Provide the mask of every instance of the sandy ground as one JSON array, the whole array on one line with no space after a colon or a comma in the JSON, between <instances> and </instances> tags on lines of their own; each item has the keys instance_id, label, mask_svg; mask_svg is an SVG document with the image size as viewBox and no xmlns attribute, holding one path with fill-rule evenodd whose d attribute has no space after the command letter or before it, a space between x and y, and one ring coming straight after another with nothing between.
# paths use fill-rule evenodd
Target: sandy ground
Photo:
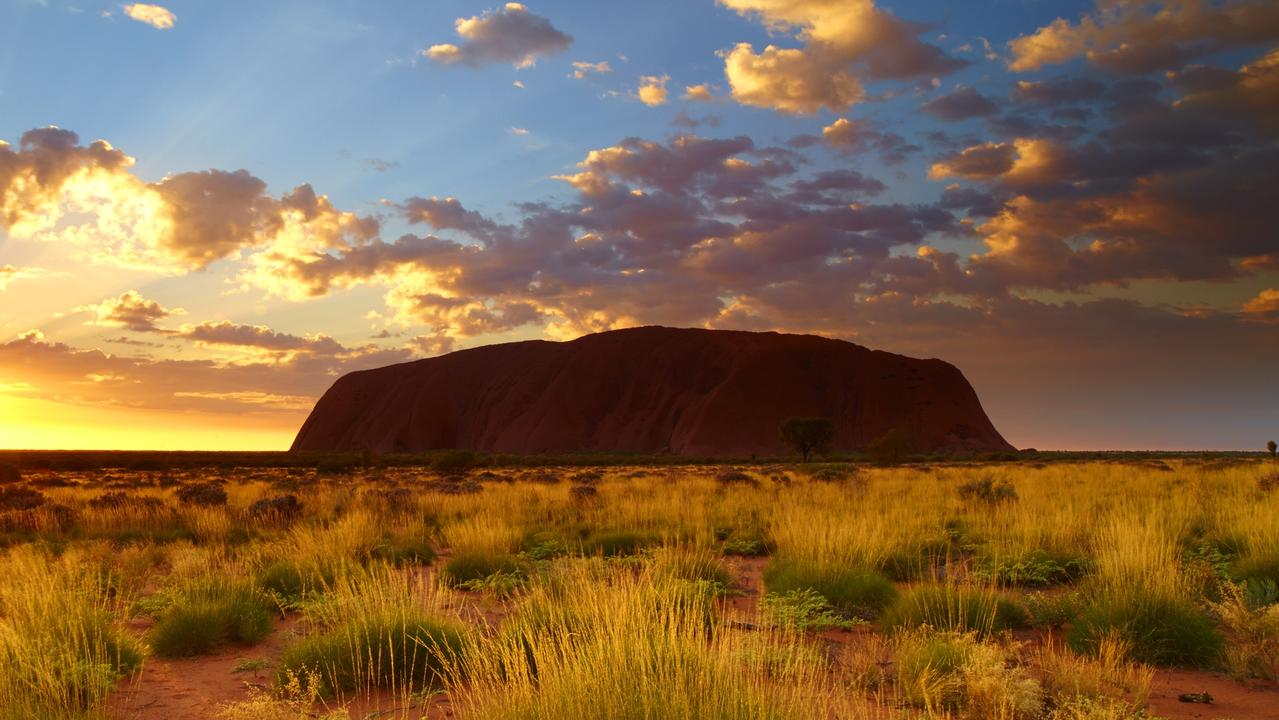
<instances>
[{"instance_id":1,"label":"sandy ground","mask_svg":"<svg viewBox=\"0 0 1279 720\"><path fill-rule=\"evenodd\" d=\"M229 647L215 654L185 659L166 660L152 657L139 675L122 683L110 702L111 717L121 720L201 720L215 716L218 709L228 703L250 699L252 689L269 690L274 663L297 630L298 620L292 617L279 620L267 640L253 648ZM1241 683L1218 673L1182 670L1157 670L1149 704L1151 715L1169 720L1279 720L1279 684L1262 682ZM727 562L738 576L741 593L723 600L726 618L744 623L752 621L763 589L761 577L768 558L730 558ZM405 708L402 699L385 694L352 698L345 706L349 718L398 718ZM439 694L408 708L411 720L455 717L448 695ZM476 620L490 624L498 623L505 612L495 604L476 597ZM1192 704L1178 701L1180 693L1208 693L1214 698L1213 704ZM828 641L836 643L856 642L860 632L832 631L824 635ZM262 670L234 672L235 667L245 660L263 660L269 666ZM136 623L132 628L139 633L146 631L146 623ZM318 717L333 709L315 708Z\"/></svg>"}]
</instances>

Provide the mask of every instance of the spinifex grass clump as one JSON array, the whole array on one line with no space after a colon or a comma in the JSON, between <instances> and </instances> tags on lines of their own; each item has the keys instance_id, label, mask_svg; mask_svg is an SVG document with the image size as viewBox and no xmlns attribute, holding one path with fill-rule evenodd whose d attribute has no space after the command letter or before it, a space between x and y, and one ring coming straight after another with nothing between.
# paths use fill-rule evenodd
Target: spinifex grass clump
<instances>
[{"instance_id":1,"label":"spinifex grass clump","mask_svg":"<svg viewBox=\"0 0 1279 720\"><path fill-rule=\"evenodd\" d=\"M916 587L904 593L883 613L882 622L887 629L928 627L938 630L957 632L973 632L983 636L995 632L1028 626L1030 618L1023 608L1010 600L990 591L943 584L930 584Z\"/></svg>"},{"instance_id":2,"label":"spinifex grass clump","mask_svg":"<svg viewBox=\"0 0 1279 720\"><path fill-rule=\"evenodd\" d=\"M175 657L204 654L229 641L250 646L263 640L270 631L273 602L250 582L211 577L194 582L176 593L173 603L161 611L158 621L148 635L148 642L156 654L165 657Z\"/></svg>"},{"instance_id":3,"label":"spinifex grass clump","mask_svg":"<svg viewBox=\"0 0 1279 720\"><path fill-rule=\"evenodd\" d=\"M468 631L445 607L444 597L407 572L377 566L365 572L354 571L339 581L325 602L312 607L310 617L314 630L285 649L275 680L280 687L300 684L324 697L340 696L357 691L381 688L405 695L438 686L456 663Z\"/></svg>"},{"instance_id":4,"label":"spinifex grass clump","mask_svg":"<svg viewBox=\"0 0 1279 720\"><path fill-rule=\"evenodd\" d=\"M763 578L767 592L783 595L792 591L810 589L820 594L834 609L848 616L874 614L893 601L897 594L892 582L882 575L873 571L824 565L777 555L765 571Z\"/></svg>"},{"instance_id":5,"label":"spinifex grass clump","mask_svg":"<svg viewBox=\"0 0 1279 720\"><path fill-rule=\"evenodd\" d=\"M516 614L492 637L476 638L461 665L465 679L449 688L460 715L485 720L549 720L570 717L585 720L623 720L640 717L659 717L671 720L734 720L752 718L785 720L812 716L814 693L830 692L822 686L820 654L787 652L790 643L776 642L771 653L757 652L759 644L706 622L705 610L714 607L709 597L691 599L687 582L651 570L638 574L594 560L575 560L529 590Z\"/></svg>"},{"instance_id":6,"label":"spinifex grass clump","mask_svg":"<svg viewBox=\"0 0 1279 720\"><path fill-rule=\"evenodd\" d=\"M521 564L516 556L506 553L494 553L482 550L461 551L446 560L439 575L445 584L451 586L459 586L469 583L483 580L497 574L516 575L521 572Z\"/></svg>"},{"instance_id":7,"label":"spinifex grass clump","mask_svg":"<svg viewBox=\"0 0 1279 720\"><path fill-rule=\"evenodd\" d=\"M1039 683L1024 669L1010 662L1009 653L1000 646L979 642L974 634L925 630L903 633L895 639L894 683L898 695L908 703L925 710L930 717L945 716L952 711L961 711L966 718L1025 720L1040 717L1043 706L1043 691Z\"/></svg>"},{"instance_id":8,"label":"spinifex grass clump","mask_svg":"<svg viewBox=\"0 0 1279 720\"><path fill-rule=\"evenodd\" d=\"M1223 648L1222 638L1209 619L1190 602L1176 598L1160 597L1136 591L1104 594L1085 607L1072 626L1068 636L1069 645L1078 652L1095 652L1103 638L1115 636L1130 644L1130 656L1135 660L1157 665L1200 667L1212 666L1220 660Z\"/></svg>"},{"instance_id":9,"label":"spinifex grass clump","mask_svg":"<svg viewBox=\"0 0 1279 720\"><path fill-rule=\"evenodd\" d=\"M99 711L118 680L139 670L144 656L139 645L117 625L119 605L112 601L113 589L80 552L73 551L56 558L28 547L9 551L0 560L0 719L39 718L44 719L79 718Z\"/></svg>"},{"instance_id":10,"label":"spinifex grass clump","mask_svg":"<svg viewBox=\"0 0 1279 720\"><path fill-rule=\"evenodd\" d=\"M1197 604L1192 584L1183 571L1174 531L1165 525L1144 519L1115 517L1099 530L1098 571L1087 591L1090 597L1072 626L1067 639L1071 647L1078 652L1096 652L1104 638L1115 638L1127 644L1132 658L1149 664L1200 667L1213 666L1221 660L1223 642L1219 633Z\"/></svg>"},{"instance_id":11,"label":"spinifex grass clump","mask_svg":"<svg viewBox=\"0 0 1279 720\"><path fill-rule=\"evenodd\" d=\"M322 592L334 583L335 573L331 567L292 559L282 559L268 563L255 574L255 581L258 587L269 595L278 605L285 606L295 605L311 595Z\"/></svg>"},{"instance_id":12,"label":"spinifex grass clump","mask_svg":"<svg viewBox=\"0 0 1279 720\"><path fill-rule=\"evenodd\" d=\"M582 543L582 552L587 555L601 555L605 557L622 557L635 555L645 548L653 545L657 542L657 538L649 533L627 530L609 530L592 533Z\"/></svg>"}]
</instances>

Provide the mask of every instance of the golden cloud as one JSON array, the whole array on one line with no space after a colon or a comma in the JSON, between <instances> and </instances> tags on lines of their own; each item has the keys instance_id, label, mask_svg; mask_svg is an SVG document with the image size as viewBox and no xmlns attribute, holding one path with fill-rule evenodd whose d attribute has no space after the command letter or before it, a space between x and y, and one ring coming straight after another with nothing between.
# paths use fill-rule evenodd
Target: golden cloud
<instances>
[{"instance_id":1,"label":"golden cloud","mask_svg":"<svg viewBox=\"0 0 1279 720\"><path fill-rule=\"evenodd\" d=\"M637 91L637 96L642 103L651 107L662 105L667 102L668 91L666 86L669 80L669 76L664 75L660 76L642 76Z\"/></svg>"},{"instance_id":2,"label":"golden cloud","mask_svg":"<svg viewBox=\"0 0 1279 720\"><path fill-rule=\"evenodd\" d=\"M1161 69L1179 67L1194 58L1228 49L1259 45L1279 39L1279 5L1270 0L1227 0L1220 2L1189 0L1173 3L1150 0L1097 0L1097 11L1082 16L1076 24L1060 18L1030 34L1013 39L1009 44L1012 54L1009 69L1020 72L1037 70L1046 65L1063 63L1078 57L1086 57L1090 63L1111 71L1142 74Z\"/></svg>"},{"instance_id":3,"label":"golden cloud","mask_svg":"<svg viewBox=\"0 0 1279 720\"><path fill-rule=\"evenodd\" d=\"M166 8L158 5L141 3L125 4L122 9L127 16L136 21L149 25L154 28L163 30L173 28L176 22L176 15Z\"/></svg>"},{"instance_id":4,"label":"golden cloud","mask_svg":"<svg viewBox=\"0 0 1279 720\"><path fill-rule=\"evenodd\" d=\"M739 43L722 54L733 98L742 104L772 108L787 113L810 114L824 108L840 113L864 98L863 80L899 79L944 74L966 64L945 55L939 48L919 39L923 27L902 20L875 6L874 0L718 0L722 4L746 16L757 18L774 33L796 32L803 48L786 48L771 44L758 54L750 43Z\"/></svg>"}]
</instances>

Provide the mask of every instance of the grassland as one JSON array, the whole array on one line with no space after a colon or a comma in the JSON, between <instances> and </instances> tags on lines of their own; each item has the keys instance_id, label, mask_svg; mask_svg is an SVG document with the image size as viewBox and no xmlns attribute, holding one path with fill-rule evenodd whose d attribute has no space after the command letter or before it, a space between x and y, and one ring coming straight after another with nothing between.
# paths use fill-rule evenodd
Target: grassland
<instances>
[{"instance_id":1,"label":"grassland","mask_svg":"<svg viewBox=\"0 0 1279 720\"><path fill-rule=\"evenodd\" d=\"M1257 457L1075 458L988 463L768 465L588 463L546 467L440 456L429 468L357 458L320 459L316 467L295 467L283 456L147 458L110 469L112 457L23 456L22 467L0 471L0 671L0 718L210 717L238 718L378 717L539 718L951 718L1044 719L1173 717L1154 692L1168 677L1248 694L1240 709L1208 717L1251 718L1246 708L1279 705L1279 467ZM198 680L204 694L188 715L164 693Z\"/></svg>"}]
</instances>

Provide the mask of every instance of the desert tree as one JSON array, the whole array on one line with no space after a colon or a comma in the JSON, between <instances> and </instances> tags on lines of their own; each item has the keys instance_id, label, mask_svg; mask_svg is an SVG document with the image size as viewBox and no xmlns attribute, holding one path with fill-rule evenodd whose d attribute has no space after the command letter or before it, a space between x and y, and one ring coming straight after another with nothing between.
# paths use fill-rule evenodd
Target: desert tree
<instances>
[{"instance_id":1,"label":"desert tree","mask_svg":"<svg viewBox=\"0 0 1279 720\"><path fill-rule=\"evenodd\" d=\"M835 425L831 419L823 417L795 417L783 420L779 426L779 435L783 442L795 451L801 454L802 462L806 463L813 453L823 454L829 451L835 435Z\"/></svg>"},{"instance_id":2,"label":"desert tree","mask_svg":"<svg viewBox=\"0 0 1279 720\"><path fill-rule=\"evenodd\" d=\"M1274 440L1267 441L1267 448L1272 457L1272 461L1276 459L1277 453L1279 451L1279 447Z\"/></svg>"}]
</instances>

